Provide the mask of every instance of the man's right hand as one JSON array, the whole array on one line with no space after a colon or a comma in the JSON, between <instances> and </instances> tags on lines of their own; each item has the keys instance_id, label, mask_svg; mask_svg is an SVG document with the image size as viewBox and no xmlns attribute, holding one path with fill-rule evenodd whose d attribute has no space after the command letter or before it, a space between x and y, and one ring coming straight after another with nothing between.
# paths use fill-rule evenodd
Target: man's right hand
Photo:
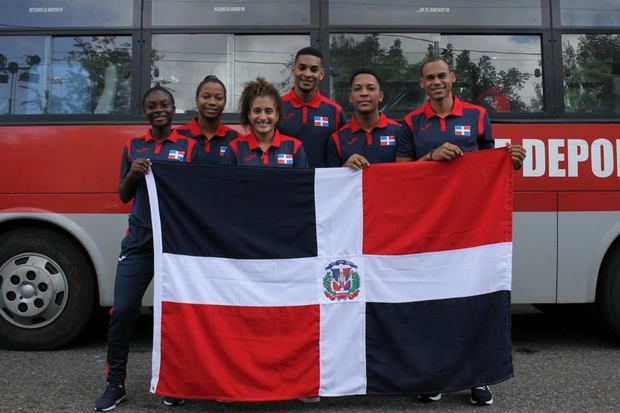
<instances>
[{"instance_id":1,"label":"man's right hand","mask_svg":"<svg viewBox=\"0 0 620 413\"><path fill-rule=\"evenodd\" d=\"M459 146L446 142L446 143L428 153L428 160L437 161L443 161L448 162L453 160L458 157L463 156L463 152Z\"/></svg>"},{"instance_id":2,"label":"man's right hand","mask_svg":"<svg viewBox=\"0 0 620 413\"><path fill-rule=\"evenodd\" d=\"M370 166L370 164L366 158L361 155L357 154L352 154L349 158L343 165L343 166L351 168L355 170L359 170Z\"/></svg>"}]
</instances>

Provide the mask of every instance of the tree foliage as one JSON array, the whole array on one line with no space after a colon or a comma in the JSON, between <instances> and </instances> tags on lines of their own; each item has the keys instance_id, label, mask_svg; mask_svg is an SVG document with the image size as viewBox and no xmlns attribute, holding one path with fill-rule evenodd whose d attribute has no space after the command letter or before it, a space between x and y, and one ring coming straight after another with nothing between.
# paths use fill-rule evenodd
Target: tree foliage
<instances>
[{"instance_id":1,"label":"tree foliage","mask_svg":"<svg viewBox=\"0 0 620 413\"><path fill-rule=\"evenodd\" d=\"M620 112L620 35L614 34L586 34L578 36L576 48L568 39L563 44L563 63L564 67L563 82L565 111L570 112Z\"/></svg>"},{"instance_id":2,"label":"tree foliage","mask_svg":"<svg viewBox=\"0 0 620 413\"><path fill-rule=\"evenodd\" d=\"M105 89L114 86L106 83L106 70L111 66L115 66L117 77L117 83L113 99L112 113L127 113L130 108L130 101L129 84L131 73L131 44L127 42L118 42L117 36L98 36L86 37L74 36L72 48L66 55L65 61L69 67L64 83L67 90L67 98L62 100L63 109L59 111L67 113L82 113L86 107L88 113L94 113L97 104Z\"/></svg>"}]
</instances>

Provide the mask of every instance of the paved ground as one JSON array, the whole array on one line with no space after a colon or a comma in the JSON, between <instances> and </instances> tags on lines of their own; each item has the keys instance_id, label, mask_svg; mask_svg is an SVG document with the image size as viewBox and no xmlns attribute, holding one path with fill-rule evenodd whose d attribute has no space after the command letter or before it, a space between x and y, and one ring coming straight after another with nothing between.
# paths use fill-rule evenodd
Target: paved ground
<instances>
[{"instance_id":1,"label":"paved ground","mask_svg":"<svg viewBox=\"0 0 620 413\"><path fill-rule=\"evenodd\" d=\"M306 405L296 401L272 403L247 403L221 404L213 402L189 402L178 408L164 408L159 398L148 393L150 374L150 339L152 318L147 314L141 317L134 338L129 368L130 376L127 383L130 398L115 411L122 413L153 412L159 411L192 412L379 412L419 411L424 412L469 412L477 410L504 412L620 412L620 341L611 340L598 331L582 311L553 316L532 311L519 307L513 317L513 335L515 378L494 387L496 403L491 407L474 407L467 404L467 392L447 393L440 402L431 404L418 403L409 397L352 397L324 399L317 405ZM0 412L92 412L94 402L104 387L103 370L105 351L105 337L101 328L96 328L69 349L52 352L12 352L0 349L0 381L1 397Z\"/></svg>"}]
</instances>

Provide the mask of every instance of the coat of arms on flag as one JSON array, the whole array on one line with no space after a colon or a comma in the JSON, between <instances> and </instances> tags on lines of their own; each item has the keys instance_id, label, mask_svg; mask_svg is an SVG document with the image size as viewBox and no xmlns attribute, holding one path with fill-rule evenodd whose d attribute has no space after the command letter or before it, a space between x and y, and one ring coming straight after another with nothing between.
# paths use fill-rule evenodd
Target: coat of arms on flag
<instances>
[{"instance_id":1,"label":"coat of arms on flag","mask_svg":"<svg viewBox=\"0 0 620 413\"><path fill-rule=\"evenodd\" d=\"M458 136L470 136L471 134L471 126L467 125L456 125L454 131L455 135Z\"/></svg>"},{"instance_id":2,"label":"coat of arms on flag","mask_svg":"<svg viewBox=\"0 0 620 413\"><path fill-rule=\"evenodd\" d=\"M314 116L314 126L325 127L329 127L329 118L325 116Z\"/></svg>"},{"instance_id":3,"label":"coat of arms on flag","mask_svg":"<svg viewBox=\"0 0 620 413\"><path fill-rule=\"evenodd\" d=\"M168 159L181 161L184 159L185 151L174 150L170 150L168 155Z\"/></svg>"},{"instance_id":4,"label":"coat of arms on flag","mask_svg":"<svg viewBox=\"0 0 620 413\"><path fill-rule=\"evenodd\" d=\"M358 268L354 263L344 260L339 260L329 264L325 269L326 273L323 279L323 292L328 299L332 300L353 299L358 296L360 289L360 278Z\"/></svg>"},{"instance_id":5,"label":"coat of arms on flag","mask_svg":"<svg viewBox=\"0 0 620 413\"><path fill-rule=\"evenodd\" d=\"M419 394L459 390L501 382L513 376L510 331L510 300L512 253L512 164L506 147L467 154L451 163L421 162L378 164L359 172L344 168L291 170L287 168L227 168L205 165L152 162L152 174L146 175L152 219L154 254L154 320L151 392L172 397L240 401L282 400L314 396L338 396L362 394ZM442 197L418 198L442 186ZM269 225L247 225L258 221Z\"/></svg>"}]
</instances>

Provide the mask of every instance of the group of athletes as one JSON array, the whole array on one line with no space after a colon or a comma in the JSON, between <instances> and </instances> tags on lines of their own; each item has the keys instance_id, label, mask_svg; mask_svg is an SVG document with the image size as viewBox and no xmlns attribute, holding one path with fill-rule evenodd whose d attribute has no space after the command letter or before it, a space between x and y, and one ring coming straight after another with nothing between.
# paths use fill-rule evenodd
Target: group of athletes
<instances>
[{"instance_id":1,"label":"group of athletes","mask_svg":"<svg viewBox=\"0 0 620 413\"><path fill-rule=\"evenodd\" d=\"M115 280L114 299L107 339L107 387L95 404L96 411L110 411L126 398L125 379L131 333L139 312L143 295L153 277L153 257L152 234L145 178L152 160L191 162L210 164L300 168L337 167L364 168L374 163L413 161L450 161L468 152L494 147L489 118L484 108L461 101L451 92L456 78L448 63L441 59L430 59L421 68L420 85L429 98L424 105L408 114L400 124L379 111L384 94L380 77L370 69L359 69L350 79L349 97L354 116L347 123L340 105L320 94L318 85L324 76L321 53L316 48L309 47L298 50L291 70L295 87L282 97L275 86L260 77L246 84L240 99L240 122L248 134L240 135L220 121L226 104L227 93L224 83L215 76L208 76L197 86L195 99L199 115L180 127L171 128L176 103L171 92L159 85L149 89L143 97L143 110L151 126L144 136L129 139L123 151L118 194L123 202L134 201L129 220L129 228L122 242ZM490 387L484 385L470 389L470 400L472 404L487 405L494 403ZM520 168L525 157L525 150L517 144L507 147L515 169ZM438 401L442 394L425 394L417 396L422 402ZM165 396L162 401L168 406L182 405L184 400ZM319 402L318 396L299 399L306 402Z\"/></svg>"}]
</instances>

